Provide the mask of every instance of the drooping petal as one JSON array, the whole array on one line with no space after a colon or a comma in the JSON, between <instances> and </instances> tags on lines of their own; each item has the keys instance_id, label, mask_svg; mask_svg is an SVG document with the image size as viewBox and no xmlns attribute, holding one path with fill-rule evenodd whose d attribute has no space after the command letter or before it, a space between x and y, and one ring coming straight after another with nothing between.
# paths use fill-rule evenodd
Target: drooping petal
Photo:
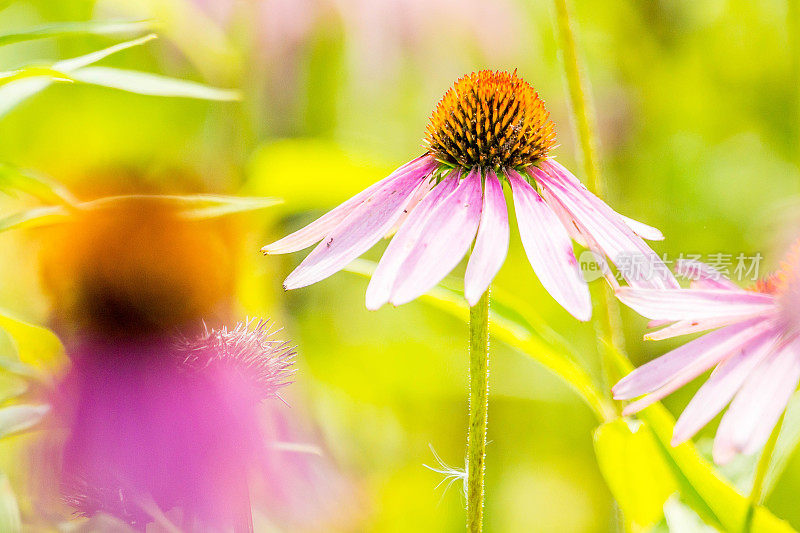
<instances>
[{"instance_id":1,"label":"drooping petal","mask_svg":"<svg viewBox=\"0 0 800 533\"><path fill-rule=\"evenodd\" d=\"M466 178L462 179L457 189L441 202L425 223L422 235L400 268L389 301L396 306L406 303L427 292L446 276L461 260L468 250L475 236L479 224L482 207L481 196L481 179L479 171L473 170Z\"/></svg>"},{"instance_id":2,"label":"drooping petal","mask_svg":"<svg viewBox=\"0 0 800 533\"><path fill-rule=\"evenodd\" d=\"M795 389L800 378L800 342L796 337L780 348L772 352L755 369L744 383L722 419L714 442L713 455L715 462L722 464L726 463L737 453L752 453L764 444Z\"/></svg>"},{"instance_id":3,"label":"drooping petal","mask_svg":"<svg viewBox=\"0 0 800 533\"><path fill-rule=\"evenodd\" d=\"M682 379L687 383L718 362L729 353L738 348L745 342L764 331L771 323L765 319L757 318L720 329L709 333L661 356L636 369L617 383L612 390L615 400L627 400L655 391L675 380Z\"/></svg>"},{"instance_id":4,"label":"drooping petal","mask_svg":"<svg viewBox=\"0 0 800 533\"><path fill-rule=\"evenodd\" d=\"M512 187L515 208L521 240L530 263L545 289L569 312L579 320L588 320L591 315L591 302L587 283L583 278L567 232L557 217L535 190L518 172L508 169L507 174Z\"/></svg>"},{"instance_id":5,"label":"drooping petal","mask_svg":"<svg viewBox=\"0 0 800 533\"><path fill-rule=\"evenodd\" d=\"M571 238L580 245L584 247L589 247L587 240L581 229L576 223L573 216L566 209L546 188L541 188L539 192L548 205L558 217L562 224L567 230Z\"/></svg>"},{"instance_id":6,"label":"drooping petal","mask_svg":"<svg viewBox=\"0 0 800 533\"><path fill-rule=\"evenodd\" d=\"M442 180L419 204L410 214L388 246L374 272L371 279L366 292L366 308L375 311L388 301L399 270L405 260L421 237L427 221L436 208L459 184L459 172L452 172L449 176Z\"/></svg>"},{"instance_id":7,"label":"drooping petal","mask_svg":"<svg viewBox=\"0 0 800 533\"><path fill-rule=\"evenodd\" d=\"M675 446L689 439L719 413L730 401L756 366L774 349L779 337L779 333L774 327L755 337L723 362L716 368L708 380L698 391L684 410L675 426L671 445Z\"/></svg>"},{"instance_id":8,"label":"drooping petal","mask_svg":"<svg viewBox=\"0 0 800 533\"><path fill-rule=\"evenodd\" d=\"M401 226L403 225L410 215L418 206L429 193L435 184L435 180L433 176L429 176L422 186L417 189L417 190L408 201L401 215L390 230L384 235L384 239L388 239L395 235Z\"/></svg>"},{"instance_id":9,"label":"drooping petal","mask_svg":"<svg viewBox=\"0 0 800 533\"><path fill-rule=\"evenodd\" d=\"M324 239L285 280L284 285L285 290L300 288L319 281L336 272L374 245L395 222L400 215L409 197L413 195L418 187L423 186L427 176L411 173L398 180L390 182L373 193L357 207L330 233L326 235Z\"/></svg>"},{"instance_id":10,"label":"drooping petal","mask_svg":"<svg viewBox=\"0 0 800 533\"><path fill-rule=\"evenodd\" d=\"M680 259L676 261L675 268L676 273L681 276L692 280L692 287L714 289L721 289L737 291L745 291L739 287L724 276L717 270L710 265L694 260Z\"/></svg>"},{"instance_id":11,"label":"drooping petal","mask_svg":"<svg viewBox=\"0 0 800 533\"><path fill-rule=\"evenodd\" d=\"M471 306L476 304L502 266L507 254L509 245L509 229L507 208L501 184L494 172L490 170L485 177L483 204L480 223L474 247L465 272L465 297Z\"/></svg>"},{"instance_id":12,"label":"drooping petal","mask_svg":"<svg viewBox=\"0 0 800 533\"><path fill-rule=\"evenodd\" d=\"M298 251L314 244L333 231L336 226L340 223L358 206L377 191L389 184L404 180L410 176L418 177L427 176L436 166L436 162L428 156L422 156L400 167L387 177L372 185L341 204L306 226L295 232L271 244L264 246L261 251L268 254L277 254Z\"/></svg>"},{"instance_id":13,"label":"drooping petal","mask_svg":"<svg viewBox=\"0 0 800 533\"><path fill-rule=\"evenodd\" d=\"M650 226L630 218L623 215L619 214L624 223L639 236L646 240L657 241L664 240L664 236L662 232L656 228Z\"/></svg>"},{"instance_id":14,"label":"drooping petal","mask_svg":"<svg viewBox=\"0 0 800 533\"><path fill-rule=\"evenodd\" d=\"M752 314L750 315L740 315L710 318L695 320L690 319L678 321L667 327L660 330L648 333L644 335L644 339L653 341L666 339L691 334L698 333L740 322L754 317Z\"/></svg>"},{"instance_id":15,"label":"drooping petal","mask_svg":"<svg viewBox=\"0 0 800 533\"><path fill-rule=\"evenodd\" d=\"M781 356L784 360L780 371L776 373L780 378L768 403L758 420L757 424L743 448L741 453L748 454L753 454L766 444L769 437L796 390L800 381L800 344L795 342L792 347L787 347Z\"/></svg>"},{"instance_id":16,"label":"drooping petal","mask_svg":"<svg viewBox=\"0 0 800 533\"><path fill-rule=\"evenodd\" d=\"M738 291L702 289L684 289L668 290L640 289L628 287L622 287L616 290L617 298L646 318L665 320L674 320L716 318L723 316L738 316L771 312L775 307L774 296L750 291Z\"/></svg>"},{"instance_id":17,"label":"drooping petal","mask_svg":"<svg viewBox=\"0 0 800 533\"><path fill-rule=\"evenodd\" d=\"M663 262L614 210L585 188L582 184L563 167L552 161L541 162L541 168L530 166L529 170L541 186L546 189L571 213L574 218L601 248L604 254L614 263L631 286L646 288L679 288L677 281ZM646 269L642 272L634 271Z\"/></svg>"}]
</instances>

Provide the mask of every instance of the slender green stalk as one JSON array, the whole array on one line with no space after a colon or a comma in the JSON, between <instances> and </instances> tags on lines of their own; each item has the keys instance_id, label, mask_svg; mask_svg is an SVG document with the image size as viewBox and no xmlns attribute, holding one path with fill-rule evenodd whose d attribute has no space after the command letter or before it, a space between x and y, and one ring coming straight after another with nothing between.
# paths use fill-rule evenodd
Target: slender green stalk
<instances>
[{"instance_id":1,"label":"slender green stalk","mask_svg":"<svg viewBox=\"0 0 800 533\"><path fill-rule=\"evenodd\" d=\"M601 195L605 192L597 161L596 139L593 108L588 96L588 86L583 74L583 68L578 57L577 46L574 29L571 20L571 10L567 0L554 0L556 11L561 52L565 76L567 80L574 121L581 149L584 169L588 181L587 186L596 194Z\"/></svg>"},{"instance_id":2,"label":"slender green stalk","mask_svg":"<svg viewBox=\"0 0 800 533\"><path fill-rule=\"evenodd\" d=\"M764 483L770 466L773 453L775 449L782 425L784 416L782 415L772 432L769 439L762 452L757 465L753 483L749 498L749 503L743 526L742 533L751 533L753 525L755 512L757 507L763 504L766 496Z\"/></svg>"},{"instance_id":3,"label":"slender green stalk","mask_svg":"<svg viewBox=\"0 0 800 533\"><path fill-rule=\"evenodd\" d=\"M800 165L800 1L796 0L787 0L787 29L791 67L791 76L792 86L794 90L794 122L795 126L794 130L795 134L795 159L798 165Z\"/></svg>"},{"instance_id":4,"label":"slender green stalk","mask_svg":"<svg viewBox=\"0 0 800 533\"><path fill-rule=\"evenodd\" d=\"M488 407L488 366L489 290L488 288L476 305L470 308L470 345L469 418L467 462L467 530L471 533L482 532L483 524L485 455Z\"/></svg>"},{"instance_id":5,"label":"slender green stalk","mask_svg":"<svg viewBox=\"0 0 800 533\"><path fill-rule=\"evenodd\" d=\"M583 165L588 188L600 197L604 197L605 189L597 160L596 139L593 108L588 96L589 92L578 53L576 40L568 0L554 0L563 66L568 87L573 117L581 149ZM598 331L599 347L603 369L605 390L609 390L609 386L618 377L608 356L606 344L612 346L620 353L624 353L624 337L622 333L619 308L608 287L593 287L593 294L595 322Z\"/></svg>"}]
</instances>

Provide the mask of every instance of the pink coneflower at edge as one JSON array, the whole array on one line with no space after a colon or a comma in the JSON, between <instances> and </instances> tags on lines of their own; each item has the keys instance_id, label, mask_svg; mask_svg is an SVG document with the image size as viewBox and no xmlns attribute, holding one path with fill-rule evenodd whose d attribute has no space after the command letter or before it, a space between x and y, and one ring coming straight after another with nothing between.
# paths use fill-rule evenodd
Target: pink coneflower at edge
<instances>
[{"instance_id":1,"label":"pink coneflower at edge","mask_svg":"<svg viewBox=\"0 0 800 533\"><path fill-rule=\"evenodd\" d=\"M624 414L631 415L666 396L713 367L713 372L684 410L675 426L672 444L677 445L689 439L730 403L721 421L714 440L713 455L715 462L723 465L739 453L752 454L764 445L786 406L800 379L800 241L797 242L777 273L747 290L740 288L708 266L694 261L679 263L679 270L692 273L697 277L689 289L662 291L648 289L620 288L617 292L619 299L644 316L654 320L653 325L668 325L644 337L653 340L716 329L640 367L617 383L613 390L615 399L626 400L647 395L625 407Z\"/></svg>"},{"instance_id":2,"label":"pink coneflower at edge","mask_svg":"<svg viewBox=\"0 0 800 533\"><path fill-rule=\"evenodd\" d=\"M62 489L66 501L87 517L100 512L110 513L138 527L150 520L142 505L143 498L150 498L162 510L180 509L191 531L253 531L248 476L252 470L272 484L294 483L274 467L267 468L266 436L262 434L260 411L262 401L278 399L280 390L291 382L294 353L288 344L276 339L268 321L247 320L230 329L205 329L201 335L184 339L155 338L124 341L118 338L88 338L71 353L74 365L59 387L56 405L68 428L63 454Z\"/></svg>"},{"instance_id":3,"label":"pink coneflower at edge","mask_svg":"<svg viewBox=\"0 0 800 533\"><path fill-rule=\"evenodd\" d=\"M482 71L462 77L444 96L432 115L426 138L427 153L402 166L391 174L300 230L262 249L266 254L289 253L320 243L285 280L284 289L300 288L325 279L368 250L382 238L397 231L383 256L367 289L366 306L374 310L389 302L397 306L411 301L438 284L461 260L475 243L465 272L465 298L474 306L501 267L508 252L509 228L503 182L511 188L520 234L527 256L542 285L567 311L580 320L588 320L592 312L589 291L573 251L572 238L620 266L620 261L635 256L652 266L653 275L645 278L620 269L630 285L649 288L678 288L676 280L642 238L663 239L659 231L618 214L588 190L568 170L547 155L555 143L554 126L537 92L515 73Z\"/></svg>"}]
</instances>

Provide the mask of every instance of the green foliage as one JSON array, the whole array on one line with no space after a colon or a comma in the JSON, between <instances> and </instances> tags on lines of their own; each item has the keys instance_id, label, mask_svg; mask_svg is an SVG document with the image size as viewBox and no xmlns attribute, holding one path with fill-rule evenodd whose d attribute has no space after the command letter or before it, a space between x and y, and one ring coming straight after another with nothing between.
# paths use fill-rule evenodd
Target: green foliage
<instances>
[{"instance_id":1,"label":"green foliage","mask_svg":"<svg viewBox=\"0 0 800 533\"><path fill-rule=\"evenodd\" d=\"M601 426L595 435L595 445L601 469L622 508L632 514L631 519L642 527L652 525L662 517L660 507L677 486L685 502L710 524L728 531L738 531L742 529L749 502L713 469L689 442L676 447L669 445L675 421L662 405L657 403L642 412L639 416L644 424L634 432L628 429L624 421L618 419ZM538 361L570 385L593 410L601 421L608 420L614 411L594 385L589 375L568 356L541 339L530 326L493 311L490 315L490 333L492 338L499 339L521 353ZM437 286L420 299L467 322L469 309L460 292ZM754 531L775 532L789 532L794 530L786 523L778 519L762 506L755 511ZM376 264L360 260L347 267L350 272L370 277ZM630 372L630 365L621 355L616 354L620 370ZM646 476L642 470L644 462L649 464ZM613 448L624 445L628 453ZM548 328L544 323L538 328Z\"/></svg>"},{"instance_id":2,"label":"green foliage","mask_svg":"<svg viewBox=\"0 0 800 533\"><path fill-rule=\"evenodd\" d=\"M639 527L647 529L659 522L664 516L663 508L667 498L679 488L670 468L663 458L658 444L644 422L619 419L604 424L597 428L594 434L594 443L598 464L626 519Z\"/></svg>"},{"instance_id":3,"label":"green foliage","mask_svg":"<svg viewBox=\"0 0 800 533\"><path fill-rule=\"evenodd\" d=\"M548 326L543 322L536 322L536 326L532 326L530 321L511 318L505 315L502 310L510 307L501 303L496 303L494 295L490 309L490 336L501 340L519 353L532 358L559 377L568 385L573 388L594 412L600 422L614 417L614 408L603 396L594 384L591 377L568 353L552 347L537 334L537 330L549 330ZM466 322L469 318L469 307L459 291L437 286L420 298L427 303ZM369 278L374 271L376 264L363 260L358 260L351 263L346 270Z\"/></svg>"},{"instance_id":4,"label":"green foliage","mask_svg":"<svg viewBox=\"0 0 800 533\"><path fill-rule=\"evenodd\" d=\"M333 141L310 138L295 138L274 141L260 146L251 159L248 171L248 191L254 194L266 194L282 197L293 211L323 208L345 200L379 179L389 174L391 167L378 164L370 158L347 150Z\"/></svg>"},{"instance_id":5,"label":"green foliage","mask_svg":"<svg viewBox=\"0 0 800 533\"><path fill-rule=\"evenodd\" d=\"M79 81L83 83L147 95L225 101L237 100L240 96L236 90L220 89L195 82L177 79L155 74L107 67L92 67L91 65L116 53L145 43L157 37L154 33L143 37L122 43L81 56L56 62L49 66L37 65L20 69L0 77L0 118L24 101L45 89L54 81Z\"/></svg>"},{"instance_id":6,"label":"green foliage","mask_svg":"<svg viewBox=\"0 0 800 533\"><path fill-rule=\"evenodd\" d=\"M800 393L795 393L787 407L776 446L771 461L764 484L764 497L768 496L772 491L786 468L790 458L797 449L800 442Z\"/></svg>"},{"instance_id":7,"label":"green foliage","mask_svg":"<svg viewBox=\"0 0 800 533\"><path fill-rule=\"evenodd\" d=\"M0 165L0 191L10 194L24 192L46 202L60 204L34 207L0 218L0 232L15 229L31 229L68 221L71 215L81 211L108 208L118 204L134 201L142 201L162 203L173 207L179 216L188 220L202 220L268 208L281 203L280 199L263 197L246 197L206 194L184 195L129 195L109 196L85 202L78 201L67 188L49 179L20 171L8 165Z\"/></svg>"},{"instance_id":8,"label":"green foliage","mask_svg":"<svg viewBox=\"0 0 800 533\"><path fill-rule=\"evenodd\" d=\"M33 373L54 375L66 365L66 359L64 347L59 338L49 329L29 323L15 317L9 312L0 310L0 328L8 335L15 349L15 354L3 354L0 358L0 366L4 366L8 370L24 375L29 375Z\"/></svg>"},{"instance_id":9,"label":"green foliage","mask_svg":"<svg viewBox=\"0 0 800 533\"><path fill-rule=\"evenodd\" d=\"M637 415L652 432L679 485L682 499L709 524L726 531L742 531L749 504L748 500L735 490L733 486L716 472L714 468L697 450L689 441L673 448L670 443L675 421L673 417L661 403L655 403ZM765 507L757 507L753 524L754 531L773 532L787 532L794 531L789 524L775 517ZM609 349L621 371L628 372L632 369L630 363L619 353Z\"/></svg>"},{"instance_id":10,"label":"green foliage","mask_svg":"<svg viewBox=\"0 0 800 533\"><path fill-rule=\"evenodd\" d=\"M97 35L133 34L148 31L153 25L147 21L81 21L79 22L67 22L44 25L22 31L0 35L0 46L22 42L50 38Z\"/></svg>"},{"instance_id":11,"label":"green foliage","mask_svg":"<svg viewBox=\"0 0 800 533\"><path fill-rule=\"evenodd\" d=\"M150 201L168 205L176 209L179 216L189 220L200 220L263 209L282 203L282 200L275 198L243 197L206 194L196 194L194 195L128 195L104 197L96 200L81 203L75 206L79 209L97 209L109 207L115 204L133 201Z\"/></svg>"},{"instance_id":12,"label":"green foliage","mask_svg":"<svg viewBox=\"0 0 800 533\"><path fill-rule=\"evenodd\" d=\"M67 188L55 181L35 173L24 171L12 165L5 163L0 163L0 192L11 195L21 192L32 196L45 203L71 205L78 201Z\"/></svg>"},{"instance_id":13,"label":"green foliage","mask_svg":"<svg viewBox=\"0 0 800 533\"><path fill-rule=\"evenodd\" d=\"M138 94L156 96L190 98L205 100L228 101L240 100L239 91L212 87L199 83L148 73L102 66L78 68L70 74L72 80L94 85L121 90Z\"/></svg>"},{"instance_id":14,"label":"green foliage","mask_svg":"<svg viewBox=\"0 0 800 533\"><path fill-rule=\"evenodd\" d=\"M22 529L22 523L19 509L16 497L6 476L0 473L0 531L11 533L19 533Z\"/></svg>"}]
</instances>

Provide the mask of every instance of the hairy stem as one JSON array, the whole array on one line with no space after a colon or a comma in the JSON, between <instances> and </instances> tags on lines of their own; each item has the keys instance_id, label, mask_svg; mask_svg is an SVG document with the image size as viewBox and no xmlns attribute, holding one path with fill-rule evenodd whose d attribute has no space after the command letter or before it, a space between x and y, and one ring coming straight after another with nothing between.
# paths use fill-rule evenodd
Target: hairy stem
<instances>
[{"instance_id":1,"label":"hairy stem","mask_svg":"<svg viewBox=\"0 0 800 533\"><path fill-rule=\"evenodd\" d=\"M784 415L782 415L772 432L762 452L757 465L753 483L749 498L749 503L743 526L743 533L751 533L753 525L755 512L757 507L763 504L766 496L764 483L767 475L783 421Z\"/></svg>"},{"instance_id":2,"label":"hairy stem","mask_svg":"<svg viewBox=\"0 0 800 533\"><path fill-rule=\"evenodd\" d=\"M483 527L485 457L488 405L488 349L489 289L487 289L476 305L470 308L470 348L469 395L469 416L467 466L467 530L472 533L481 532Z\"/></svg>"}]
</instances>

